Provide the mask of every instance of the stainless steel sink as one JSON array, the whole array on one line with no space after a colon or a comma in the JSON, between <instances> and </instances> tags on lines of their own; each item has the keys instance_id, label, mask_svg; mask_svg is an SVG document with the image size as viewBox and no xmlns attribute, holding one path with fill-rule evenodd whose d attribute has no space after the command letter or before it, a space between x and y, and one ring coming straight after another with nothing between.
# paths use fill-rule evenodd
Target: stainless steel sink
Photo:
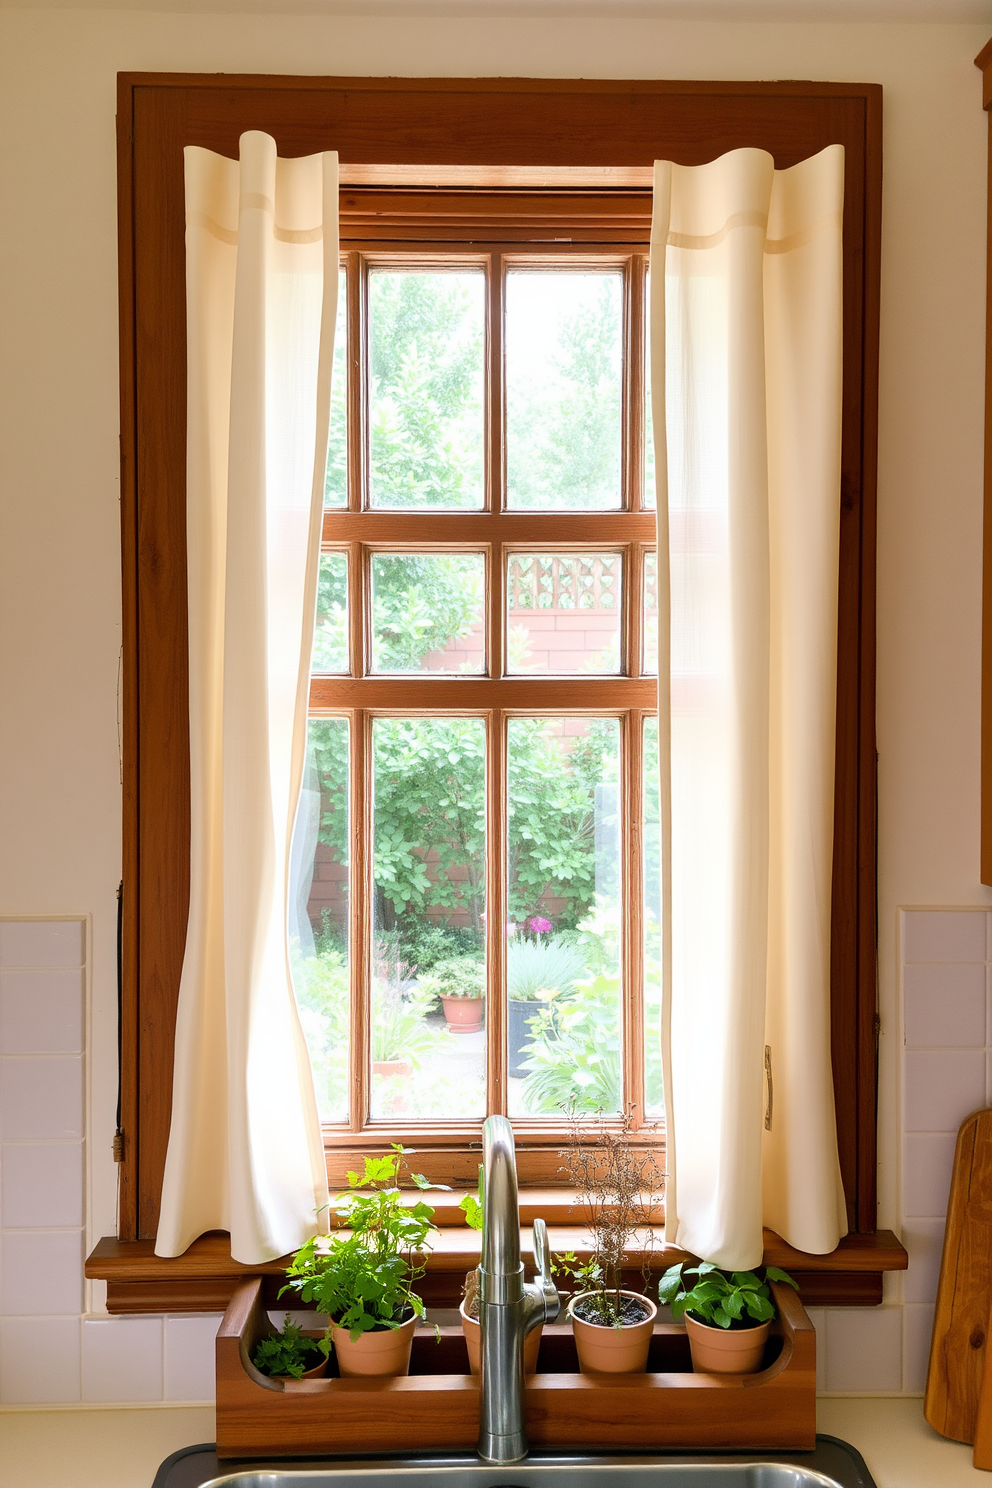
<instances>
[{"instance_id":1,"label":"stainless steel sink","mask_svg":"<svg viewBox=\"0 0 992 1488\"><path fill-rule=\"evenodd\" d=\"M815 1450L809 1453L608 1455L545 1453L537 1451L521 1464L492 1466L482 1464L477 1457L455 1455L282 1464L219 1464L210 1447L187 1449L164 1462L152 1488L876 1488L862 1459L852 1447L831 1437L818 1436Z\"/></svg>"}]
</instances>

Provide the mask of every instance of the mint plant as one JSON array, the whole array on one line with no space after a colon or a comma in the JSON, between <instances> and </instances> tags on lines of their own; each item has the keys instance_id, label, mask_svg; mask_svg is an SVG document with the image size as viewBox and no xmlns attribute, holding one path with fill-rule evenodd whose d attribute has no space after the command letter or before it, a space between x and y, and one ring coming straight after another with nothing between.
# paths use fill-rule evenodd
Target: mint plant
<instances>
[{"instance_id":1,"label":"mint plant","mask_svg":"<svg viewBox=\"0 0 992 1488\"><path fill-rule=\"evenodd\" d=\"M413 1291L413 1285L424 1273L428 1237L433 1227L434 1208L421 1200L411 1205L403 1204L398 1183L404 1148L394 1143L391 1152L379 1157L366 1156L363 1173L348 1172L349 1190L338 1197L335 1210L343 1231L312 1238L297 1251L286 1273L288 1281L279 1294L292 1291L330 1317L334 1325L348 1329L353 1342L370 1330L397 1329L412 1316L425 1317L424 1301ZM422 1191L435 1187L422 1174L410 1174L413 1184ZM331 1344L329 1331L319 1346L328 1354Z\"/></svg>"},{"instance_id":2,"label":"mint plant","mask_svg":"<svg viewBox=\"0 0 992 1488\"><path fill-rule=\"evenodd\" d=\"M325 1352L319 1341L304 1336L300 1328L291 1321L291 1317L287 1313L282 1332L259 1340L251 1362L262 1373L270 1377L291 1377L299 1380L310 1369L318 1364Z\"/></svg>"},{"instance_id":3,"label":"mint plant","mask_svg":"<svg viewBox=\"0 0 992 1488\"><path fill-rule=\"evenodd\" d=\"M727 1329L744 1329L757 1326L774 1318L776 1311L767 1282L783 1282L798 1290L798 1284L785 1271L772 1266L766 1267L764 1281L752 1271L726 1273L712 1263L703 1262L697 1267L685 1268L684 1262L673 1266L665 1272L659 1284L659 1301L671 1305L673 1321L678 1321L686 1314L699 1322ZM684 1277L699 1278L690 1289L685 1285Z\"/></svg>"}]
</instances>

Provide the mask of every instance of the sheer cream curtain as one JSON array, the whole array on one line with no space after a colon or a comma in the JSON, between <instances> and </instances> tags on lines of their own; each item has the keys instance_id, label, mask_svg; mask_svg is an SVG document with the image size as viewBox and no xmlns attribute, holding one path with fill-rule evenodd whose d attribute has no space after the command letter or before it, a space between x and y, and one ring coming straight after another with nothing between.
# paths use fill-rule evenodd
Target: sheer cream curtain
<instances>
[{"instance_id":1,"label":"sheer cream curtain","mask_svg":"<svg viewBox=\"0 0 992 1488\"><path fill-rule=\"evenodd\" d=\"M837 1151L830 1054L830 931L840 486L843 149L837 146L781 172L763 150L742 149L694 169L656 162L652 246L651 345L653 417L659 478L660 690L665 943L663 1042L668 1132L667 1237L692 1253L730 1269L760 1263L763 1223L806 1252L831 1251L848 1228Z\"/></svg>"},{"instance_id":2,"label":"sheer cream curtain","mask_svg":"<svg viewBox=\"0 0 992 1488\"><path fill-rule=\"evenodd\" d=\"M191 883L189 921L179 998L172 1116L156 1254L176 1256L207 1229L230 1230L233 1258L250 1265L288 1253L317 1231L317 1210L327 1202L326 1173L310 1064L297 1013L289 966L287 919L291 843L305 757L309 666L315 605L338 276L338 176L336 153L278 160L273 139L252 131L241 137L239 162L193 146L185 151L187 250L187 504L191 798Z\"/></svg>"}]
</instances>

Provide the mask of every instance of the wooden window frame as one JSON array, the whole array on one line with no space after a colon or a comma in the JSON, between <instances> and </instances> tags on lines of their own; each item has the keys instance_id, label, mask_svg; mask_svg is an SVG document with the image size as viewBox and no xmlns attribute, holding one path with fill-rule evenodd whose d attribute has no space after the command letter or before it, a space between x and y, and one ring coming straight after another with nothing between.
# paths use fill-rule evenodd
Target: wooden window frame
<instances>
[{"instance_id":1,"label":"wooden window frame","mask_svg":"<svg viewBox=\"0 0 992 1488\"><path fill-rule=\"evenodd\" d=\"M548 221L571 229L574 200L536 191L525 198L503 194L371 190L358 186L344 194L340 261L347 272L348 321L347 400L349 420L347 504L324 511L321 550L348 555L349 671L312 676L309 716L348 719L351 760L349 914L352 1014L349 1118L323 1126L329 1176L337 1184L362 1151L380 1149L387 1138L431 1152L420 1160L436 1181L470 1183L478 1163L480 1120L373 1119L369 1110L369 929L373 894L368 813L372 727L375 717L441 713L483 719L487 732L486 808L487 818L487 1086L490 1110L507 1114L506 1057L504 801L507 726L512 716L562 715L616 717L620 723L622 822L639 819L642 793L641 742L644 720L657 712L657 678L643 669L642 624L643 555L656 546L656 516L644 499L645 296L651 196L642 190L637 217L606 219L596 229L596 241L548 247ZM506 502L504 344L507 273L518 267L620 270L623 350L620 506L617 510L538 512L509 508ZM431 269L476 268L486 275L485 374L485 492L481 509L453 511L384 510L371 505L367 384L369 275L379 268ZM466 677L374 673L370 666L370 560L378 552L482 552L488 574L485 675ZM505 580L510 553L549 550L565 553L596 548L621 555L621 671L616 675L529 677L508 673ZM634 1141L651 1148L664 1169L664 1125L644 1115L642 876L639 832L622 832L623 883L622 1046L624 1086ZM520 1182L554 1183L568 1126L563 1120L514 1117ZM379 239L369 238L365 215L388 216ZM491 243L480 240L481 223L497 234ZM581 203L588 217L596 201L587 195ZM441 221L445 240L433 238Z\"/></svg>"},{"instance_id":2,"label":"wooden window frame","mask_svg":"<svg viewBox=\"0 0 992 1488\"><path fill-rule=\"evenodd\" d=\"M596 242L605 220L628 219L644 231L645 191L655 157L696 165L744 144L767 149L782 169L836 142L845 146L844 344L838 714L832 952L832 1049L841 1164L852 1232L875 1233L876 998L875 993L875 492L881 177L881 88L868 84L452 79L384 79L124 74L119 76L118 131L124 672L124 887L121 1080L124 1141L120 1175L119 1240L143 1247L155 1234L170 1115L175 1014L186 927L189 861L185 529L185 316L182 149L192 143L235 157L239 135L248 127L267 130L284 156L337 148L345 180L369 189L342 194L342 221L366 225L379 240L404 184L438 185L497 186L526 195L537 171L543 186L573 200L573 241ZM577 171L587 173L597 204L575 187Z\"/></svg>"}]
</instances>

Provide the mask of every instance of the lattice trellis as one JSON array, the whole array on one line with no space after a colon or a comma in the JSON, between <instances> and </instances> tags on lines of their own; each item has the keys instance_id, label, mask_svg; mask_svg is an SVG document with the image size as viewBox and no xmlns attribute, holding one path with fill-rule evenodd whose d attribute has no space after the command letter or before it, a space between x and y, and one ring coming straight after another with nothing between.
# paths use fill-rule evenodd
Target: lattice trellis
<instances>
[{"instance_id":1,"label":"lattice trellis","mask_svg":"<svg viewBox=\"0 0 992 1488\"><path fill-rule=\"evenodd\" d=\"M510 610L616 610L619 598L621 563L620 555L611 553L544 554L523 553L510 556L508 575L508 606Z\"/></svg>"}]
</instances>

